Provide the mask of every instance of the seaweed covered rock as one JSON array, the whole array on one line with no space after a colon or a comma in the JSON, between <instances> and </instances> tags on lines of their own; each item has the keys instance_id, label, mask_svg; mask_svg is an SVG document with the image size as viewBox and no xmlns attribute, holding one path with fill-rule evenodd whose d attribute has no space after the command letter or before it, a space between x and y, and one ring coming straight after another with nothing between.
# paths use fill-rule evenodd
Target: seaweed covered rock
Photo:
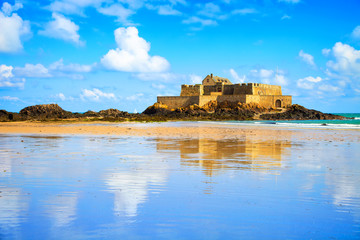
<instances>
[{"instance_id":1,"label":"seaweed covered rock","mask_svg":"<svg viewBox=\"0 0 360 240\"><path fill-rule=\"evenodd\" d=\"M160 103L156 103L151 106L148 107L143 113L143 114L150 115L154 115L154 114L158 115L162 115L167 114L172 111L168 110L168 106L164 104Z\"/></svg>"},{"instance_id":2,"label":"seaweed covered rock","mask_svg":"<svg viewBox=\"0 0 360 240\"><path fill-rule=\"evenodd\" d=\"M110 118L119 118L128 117L131 115L127 112L121 111L117 109L109 109L105 110L101 110L99 113L99 114L101 117Z\"/></svg>"},{"instance_id":3,"label":"seaweed covered rock","mask_svg":"<svg viewBox=\"0 0 360 240\"><path fill-rule=\"evenodd\" d=\"M330 114L326 114L312 109L308 109L302 106L297 104L292 104L286 111L281 113L269 114L263 114L259 117L264 120L331 120L340 119L338 120L346 119L346 117Z\"/></svg>"},{"instance_id":4,"label":"seaweed covered rock","mask_svg":"<svg viewBox=\"0 0 360 240\"><path fill-rule=\"evenodd\" d=\"M56 104L44 104L42 105L36 105L27 107L21 110L20 113L21 116L26 119L35 119L39 120L46 119L62 119L71 118L73 117L73 113L64 110L59 106Z\"/></svg>"}]
</instances>

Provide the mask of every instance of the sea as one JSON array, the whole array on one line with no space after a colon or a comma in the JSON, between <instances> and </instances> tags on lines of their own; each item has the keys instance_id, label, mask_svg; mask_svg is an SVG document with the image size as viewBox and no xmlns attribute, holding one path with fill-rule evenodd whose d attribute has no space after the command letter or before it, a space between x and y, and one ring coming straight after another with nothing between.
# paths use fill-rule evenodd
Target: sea
<instances>
[{"instance_id":1,"label":"sea","mask_svg":"<svg viewBox=\"0 0 360 240\"><path fill-rule=\"evenodd\" d=\"M334 114L350 118L352 119L340 120L292 120L276 121L270 120L248 121L226 121L218 122L218 124L223 124L246 125L271 125L274 127L278 127L301 128L310 128L333 129L360 129L360 113L331 113Z\"/></svg>"}]
</instances>

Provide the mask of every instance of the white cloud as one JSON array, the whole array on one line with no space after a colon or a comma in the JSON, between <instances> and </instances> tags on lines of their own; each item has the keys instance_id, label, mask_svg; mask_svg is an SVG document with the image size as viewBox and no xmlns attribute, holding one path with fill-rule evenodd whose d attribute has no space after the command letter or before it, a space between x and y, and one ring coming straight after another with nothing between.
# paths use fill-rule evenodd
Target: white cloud
<instances>
[{"instance_id":1,"label":"white cloud","mask_svg":"<svg viewBox=\"0 0 360 240\"><path fill-rule=\"evenodd\" d=\"M203 79L203 77L193 74L190 74L189 77L191 84L201 84Z\"/></svg>"},{"instance_id":2,"label":"white cloud","mask_svg":"<svg viewBox=\"0 0 360 240\"><path fill-rule=\"evenodd\" d=\"M161 90L166 88L166 86L162 84L158 84L152 83L152 88Z\"/></svg>"},{"instance_id":3,"label":"white cloud","mask_svg":"<svg viewBox=\"0 0 360 240\"><path fill-rule=\"evenodd\" d=\"M145 95L142 93L137 93L137 94L130 96L126 97L126 100L130 101L134 101L141 100L139 99Z\"/></svg>"},{"instance_id":4,"label":"white cloud","mask_svg":"<svg viewBox=\"0 0 360 240\"><path fill-rule=\"evenodd\" d=\"M69 19L62 15L54 12L52 15L53 21L48 22L45 26L44 30L39 31L39 34L49 37L53 38L60 39L79 45L83 45L85 43L80 40L80 35L78 34L79 26L77 25Z\"/></svg>"},{"instance_id":5,"label":"white cloud","mask_svg":"<svg viewBox=\"0 0 360 240\"><path fill-rule=\"evenodd\" d=\"M53 12L59 12L67 14L69 14L84 15L83 10L88 7L99 7L104 0L76 0L78 1L70 0L57 0L53 2L46 8Z\"/></svg>"},{"instance_id":6,"label":"white cloud","mask_svg":"<svg viewBox=\"0 0 360 240\"><path fill-rule=\"evenodd\" d=\"M283 2L287 3L296 4L300 2L300 0L278 0L279 2Z\"/></svg>"},{"instance_id":7,"label":"white cloud","mask_svg":"<svg viewBox=\"0 0 360 240\"><path fill-rule=\"evenodd\" d=\"M134 14L135 12L132 10L126 8L122 5L120 4L114 4L107 7L102 7L97 9L98 11L99 12L105 15L111 16L115 16L119 22L126 23L128 23L128 17Z\"/></svg>"},{"instance_id":8,"label":"white cloud","mask_svg":"<svg viewBox=\"0 0 360 240\"><path fill-rule=\"evenodd\" d=\"M311 76L301 79L300 78L297 82L297 86L300 88L306 89L310 89L309 90L314 88L316 83L318 83L322 81L323 79L321 77L317 77L315 78Z\"/></svg>"},{"instance_id":9,"label":"white cloud","mask_svg":"<svg viewBox=\"0 0 360 240\"><path fill-rule=\"evenodd\" d=\"M329 56L329 55L331 51L331 49L327 49L325 48L323 49L322 50L322 54L325 56Z\"/></svg>"},{"instance_id":10,"label":"white cloud","mask_svg":"<svg viewBox=\"0 0 360 240\"><path fill-rule=\"evenodd\" d=\"M355 28L351 34L351 37L356 40L360 40L360 25L356 27Z\"/></svg>"},{"instance_id":11,"label":"white cloud","mask_svg":"<svg viewBox=\"0 0 360 240\"><path fill-rule=\"evenodd\" d=\"M19 67L15 67L14 70L14 74L17 76L23 77L27 77L44 78L51 77L51 75L46 67L45 67L41 64L25 64L25 65L23 68Z\"/></svg>"},{"instance_id":12,"label":"white cloud","mask_svg":"<svg viewBox=\"0 0 360 240\"><path fill-rule=\"evenodd\" d=\"M216 17L221 11L219 6L211 2L203 5L204 4L199 4L198 7L202 9L197 13L200 15L208 17Z\"/></svg>"},{"instance_id":13,"label":"white cloud","mask_svg":"<svg viewBox=\"0 0 360 240\"><path fill-rule=\"evenodd\" d=\"M243 77L240 77L237 72L233 69L231 68L229 71L234 81L234 83L244 83L246 79L246 77L244 74Z\"/></svg>"},{"instance_id":14,"label":"white cloud","mask_svg":"<svg viewBox=\"0 0 360 240\"><path fill-rule=\"evenodd\" d=\"M281 19L282 20L291 19L291 16L290 16L286 14L282 16Z\"/></svg>"},{"instance_id":15,"label":"white cloud","mask_svg":"<svg viewBox=\"0 0 360 240\"><path fill-rule=\"evenodd\" d=\"M5 96L1 96L0 99L8 101L18 101L21 100L17 97Z\"/></svg>"},{"instance_id":16,"label":"white cloud","mask_svg":"<svg viewBox=\"0 0 360 240\"><path fill-rule=\"evenodd\" d=\"M30 21L23 21L22 18L15 13L11 13L21 8L23 5L18 3L13 6L6 2L4 2L2 8L0 12L0 52L17 52L23 48L21 39L26 36L31 34L30 27Z\"/></svg>"},{"instance_id":17,"label":"white cloud","mask_svg":"<svg viewBox=\"0 0 360 240\"><path fill-rule=\"evenodd\" d=\"M15 78L12 72L13 68L12 66L0 65L0 87L10 87L23 88L25 83L25 79L23 78Z\"/></svg>"},{"instance_id":18,"label":"white cloud","mask_svg":"<svg viewBox=\"0 0 360 240\"><path fill-rule=\"evenodd\" d=\"M339 74L342 75L348 76L352 78L360 78L360 50L355 50L352 46L338 42L337 42L332 49L331 53L335 60L331 60L326 63L327 67L332 71L334 71Z\"/></svg>"},{"instance_id":19,"label":"white cloud","mask_svg":"<svg viewBox=\"0 0 360 240\"><path fill-rule=\"evenodd\" d=\"M64 94L62 93L58 93L60 94L55 95L63 101L67 99L66 98Z\"/></svg>"},{"instance_id":20,"label":"white cloud","mask_svg":"<svg viewBox=\"0 0 360 240\"><path fill-rule=\"evenodd\" d=\"M150 48L150 43L143 38L139 37L137 28L133 27L126 28L119 28L115 30L115 38L118 48L112 49L101 59L101 63L107 68L113 70L128 72L162 72L167 70L170 66L169 62L164 58L160 56L150 56L148 52L149 52Z\"/></svg>"},{"instance_id":21,"label":"white cloud","mask_svg":"<svg viewBox=\"0 0 360 240\"><path fill-rule=\"evenodd\" d=\"M327 85L323 85L319 86L319 90L329 92L336 92L340 90L340 88L338 87L326 84Z\"/></svg>"},{"instance_id":22,"label":"white cloud","mask_svg":"<svg viewBox=\"0 0 360 240\"><path fill-rule=\"evenodd\" d=\"M100 90L96 88L91 89L93 90L84 89L83 88L82 93L80 96L81 99L86 100L86 99L94 101L100 101L100 99L116 99L115 95L112 93L105 93Z\"/></svg>"},{"instance_id":23,"label":"white cloud","mask_svg":"<svg viewBox=\"0 0 360 240\"><path fill-rule=\"evenodd\" d=\"M179 11L173 8L173 6L169 5L162 5L158 7L158 14L161 15L181 15L183 14Z\"/></svg>"},{"instance_id":24,"label":"white cloud","mask_svg":"<svg viewBox=\"0 0 360 240\"><path fill-rule=\"evenodd\" d=\"M61 59L53 63L49 66L49 69L52 71L57 71L65 73L86 73L92 71L93 67L93 65L84 65L71 63L67 65L64 65L63 60L64 59Z\"/></svg>"},{"instance_id":25,"label":"white cloud","mask_svg":"<svg viewBox=\"0 0 360 240\"><path fill-rule=\"evenodd\" d=\"M288 80L285 76L283 71L278 69L276 74L275 71L270 69L254 69L250 71L250 74L248 78L249 79L254 82L260 82L266 84L275 84L279 85L284 86L288 84Z\"/></svg>"},{"instance_id":26,"label":"white cloud","mask_svg":"<svg viewBox=\"0 0 360 240\"><path fill-rule=\"evenodd\" d=\"M187 24L199 24L202 26L200 27L209 26L213 26L217 25L217 22L215 20L207 19L203 19L196 16L193 16L189 18L182 21L182 23Z\"/></svg>"},{"instance_id":27,"label":"white cloud","mask_svg":"<svg viewBox=\"0 0 360 240\"><path fill-rule=\"evenodd\" d=\"M237 15L235 14L244 15L257 13L257 10L253 8L244 8L242 9L236 9L232 11L232 14Z\"/></svg>"},{"instance_id":28,"label":"white cloud","mask_svg":"<svg viewBox=\"0 0 360 240\"><path fill-rule=\"evenodd\" d=\"M1 11L5 14L3 15L9 16L11 13L16 11L22 8L23 8L23 7L22 3L16 3L13 5L9 4L8 2L4 2L2 6Z\"/></svg>"},{"instance_id":29,"label":"white cloud","mask_svg":"<svg viewBox=\"0 0 360 240\"><path fill-rule=\"evenodd\" d=\"M307 53L305 53L302 49L299 53L299 57L302 58L300 59L309 65L313 67L317 66L316 65L314 61L314 57L311 55Z\"/></svg>"}]
</instances>

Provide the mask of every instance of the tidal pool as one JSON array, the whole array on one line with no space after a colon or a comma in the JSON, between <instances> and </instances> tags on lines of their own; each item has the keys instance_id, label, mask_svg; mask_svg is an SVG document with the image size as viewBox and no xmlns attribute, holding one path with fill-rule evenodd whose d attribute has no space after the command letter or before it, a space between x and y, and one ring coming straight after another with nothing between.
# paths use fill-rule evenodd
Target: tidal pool
<instances>
[{"instance_id":1,"label":"tidal pool","mask_svg":"<svg viewBox=\"0 0 360 240\"><path fill-rule=\"evenodd\" d=\"M268 139L263 141L249 138L221 140L101 136L51 136L29 135L0 135L0 239L360 239L360 142L353 142L301 140L289 135L286 140Z\"/></svg>"}]
</instances>

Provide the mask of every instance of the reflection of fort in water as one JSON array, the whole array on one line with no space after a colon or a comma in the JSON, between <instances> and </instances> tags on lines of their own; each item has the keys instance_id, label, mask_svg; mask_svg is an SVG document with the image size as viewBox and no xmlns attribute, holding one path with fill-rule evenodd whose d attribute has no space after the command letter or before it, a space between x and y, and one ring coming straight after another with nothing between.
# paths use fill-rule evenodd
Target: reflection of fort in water
<instances>
[{"instance_id":1,"label":"reflection of fort in water","mask_svg":"<svg viewBox=\"0 0 360 240\"><path fill-rule=\"evenodd\" d=\"M261 140L251 140L247 139L243 140L227 139L222 140L202 139L189 139L185 140L175 140L169 141L159 140L157 143L157 151L180 151L181 164L185 166L200 166L206 175L211 176L214 174L223 170L238 169L245 169L259 171L267 171L276 169L282 167L282 158L288 155L291 145L291 141L280 141L275 139L263 141Z\"/></svg>"}]
</instances>

